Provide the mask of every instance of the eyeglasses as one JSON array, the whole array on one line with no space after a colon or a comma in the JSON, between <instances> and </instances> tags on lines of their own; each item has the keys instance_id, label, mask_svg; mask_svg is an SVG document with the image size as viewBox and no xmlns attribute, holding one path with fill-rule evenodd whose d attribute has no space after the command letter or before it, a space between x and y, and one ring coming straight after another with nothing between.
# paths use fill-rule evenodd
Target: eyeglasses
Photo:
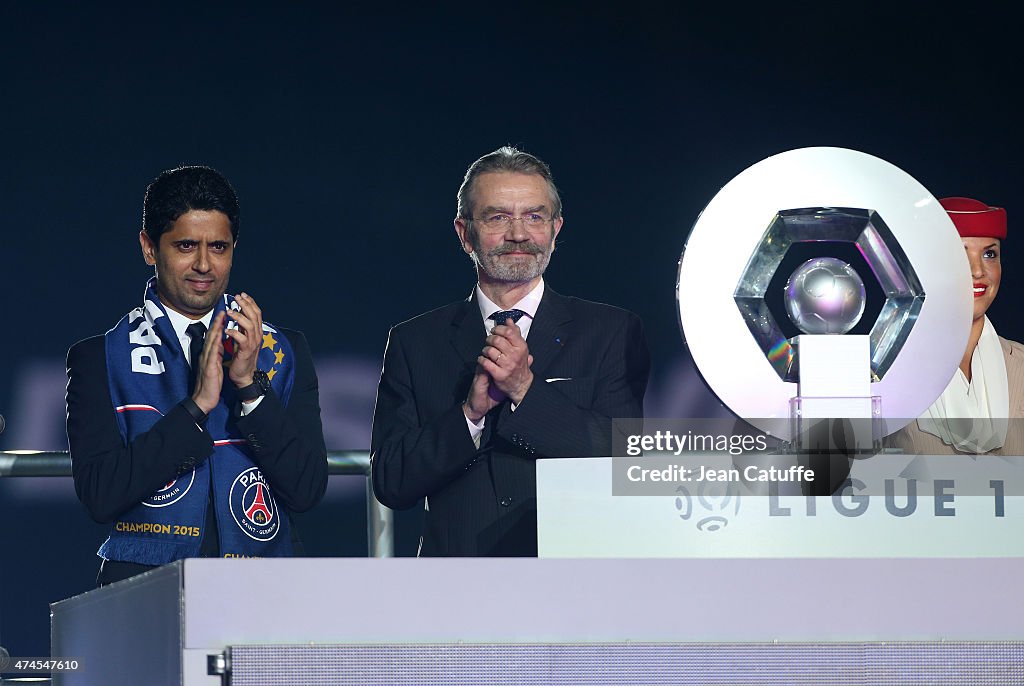
<instances>
[{"instance_id":1,"label":"eyeglasses","mask_svg":"<svg viewBox=\"0 0 1024 686\"><path fill-rule=\"evenodd\" d=\"M514 222L519 221L528 229L538 229L547 225L552 219L536 213L531 213L516 217L505 214L498 214L477 218L471 218L471 220L476 222L482 226L485 230L493 232L504 232L511 228Z\"/></svg>"}]
</instances>

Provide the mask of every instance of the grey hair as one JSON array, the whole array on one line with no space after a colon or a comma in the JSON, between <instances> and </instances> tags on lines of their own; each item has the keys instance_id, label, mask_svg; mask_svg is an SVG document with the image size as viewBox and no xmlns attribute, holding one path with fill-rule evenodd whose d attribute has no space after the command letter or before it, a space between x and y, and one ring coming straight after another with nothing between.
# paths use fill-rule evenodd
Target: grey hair
<instances>
[{"instance_id":1,"label":"grey hair","mask_svg":"<svg viewBox=\"0 0 1024 686\"><path fill-rule=\"evenodd\" d=\"M511 146L504 146L481 157L471 164L457 193L457 217L461 219L471 219L474 203L473 192L477 178L482 174L500 172L539 175L547 182L552 202L552 219L560 218L562 214L562 204L549 167L546 163L535 156Z\"/></svg>"}]
</instances>

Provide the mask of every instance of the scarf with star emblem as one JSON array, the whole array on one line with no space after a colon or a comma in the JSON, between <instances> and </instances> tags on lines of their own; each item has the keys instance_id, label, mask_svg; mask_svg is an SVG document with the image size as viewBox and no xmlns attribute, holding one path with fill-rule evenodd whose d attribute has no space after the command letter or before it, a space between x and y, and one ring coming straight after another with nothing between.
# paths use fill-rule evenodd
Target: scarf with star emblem
<instances>
[{"instance_id":1,"label":"scarf with star emblem","mask_svg":"<svg viewBox=\"0 0 1024 686\"><path fill-rule=\"evenodd\" d=\"M106 559L157 565L198 555L207 520L206 513L211 491L221 555L233 557L291 556L292 550L288 517L280 511L269 485L250 456L248 444L235 425L230 409L238 405L235 388L225 375L220 402L209 415L205 428L214 440L214 453L191 472L177 477L119 518L98 554ZM188 395L189 366L176 334L157 295L155 277L148 281L143 306L130 311L105 337L108 378L117 423L126 446L149 429ZM286 406L294 383L294 354L286 337L264 321L263 342L257 361L258 368L266 371L275 393ZM232 296L225 294L214 309L214 315L227 308L240 309ZM226 356L230 355L233 341L227 338Z\"/></svg>"}]
</instances>

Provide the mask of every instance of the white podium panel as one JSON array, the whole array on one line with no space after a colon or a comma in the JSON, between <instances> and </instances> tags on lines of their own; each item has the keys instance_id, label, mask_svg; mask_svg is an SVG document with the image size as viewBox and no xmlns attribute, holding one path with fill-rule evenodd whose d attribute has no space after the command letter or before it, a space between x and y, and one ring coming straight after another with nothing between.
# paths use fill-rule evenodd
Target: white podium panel
<instances>
[{"instance_id":1,"label":"white podium panel","mask_svg":"<svg viewBox=\"0 0 1024 686\"><path fill-rule=\"evenodd\" d=\"M919 558L1024 557L1024 473L1017 458L992 458L982 466L967 456L930 458L896 455L884 455L854 462L851 472L852 488L832 496L803 496L793 484L779 484L773 495L763 482L758 494L740 482L698 481L701 471L689 457L678 458L685 467L665 473L672 478L687 471L688 479L640 486L664 495L613 495L613 478L621 482L629 465L642 465L646 459L608 458L548 459L537 461L538 499L538 548L540 557L827 558ZM634 468L632 474L638 479L643 475Z\"/></svg>"},{"instance_id":2,"label":"white podium panel","mask_svg":"<svg viewBox=\"0 0 1024 686\"><path fill-rule=\"evenodd\" d=\"M605 683L707 683L710 677L734 684L901 683L906 656L920 655L947 670L973 669L1000 654L1008 661L988 684L1024 676L1024 616L1024 560L930 560L427 559L197 559L178 563L52 605L52 655L81 659L82 670L55 676L55 684L118 686L257 684L469 684L490 674L494 683L592 683L614 663L621 679ZM207 675L207 657L232 651L238 654L230 679ZM883 658L896 672L878 671ZM852 678L857 674L875 674L876 680ZM892 641L913 641L897 650Z\"/></svg>"}]
</instances>

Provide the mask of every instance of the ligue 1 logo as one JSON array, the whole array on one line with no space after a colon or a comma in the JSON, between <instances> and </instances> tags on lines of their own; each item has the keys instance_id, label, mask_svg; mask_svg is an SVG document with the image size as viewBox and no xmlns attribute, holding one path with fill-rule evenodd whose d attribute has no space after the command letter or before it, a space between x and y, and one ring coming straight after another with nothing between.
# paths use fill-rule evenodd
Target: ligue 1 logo
<instances>
[{"instance_id":1,"label":"ligue 1 logo","mask_svg":"<svg viewBox=\"0 0 1024 686\"><path fill-rule=\"evenodd\" d=\"M195 472L193 471L187 475L170 481L159 490L147 499L142 502L143 505L156 508L169 506L181 500L188 492L194 483L195 477Z\"/></svg>"},{"instance_id":2,"label":"ligue 1 logo","mask_svg":"<svg viewBox=\"0 0 1024 686\"><path fill-rule=\"evenodd\" d=\"M696 496L692 495L686 487L681 485L676 490L675 507L681 520L688 521L692 518L696 520L696 528L702 532L713 532L721 530L729 524L730 516L738 515L740 507L740 496L728 484L714 483L702 483Z\"/></svg>"},{"instance_id":3,"label":"ligue 1 logo","mask_svg":"<svg viewBox=\"0 0 1024 686\"><path fill-rule=\"evenodd\" d=\"M274 538L280 529L279 513L269 487L258 467L251 467L239 474L232 484L229 494L230 509L234 520L241 530L252 539L265 542Z\"/></svg>"}]
</instances>

